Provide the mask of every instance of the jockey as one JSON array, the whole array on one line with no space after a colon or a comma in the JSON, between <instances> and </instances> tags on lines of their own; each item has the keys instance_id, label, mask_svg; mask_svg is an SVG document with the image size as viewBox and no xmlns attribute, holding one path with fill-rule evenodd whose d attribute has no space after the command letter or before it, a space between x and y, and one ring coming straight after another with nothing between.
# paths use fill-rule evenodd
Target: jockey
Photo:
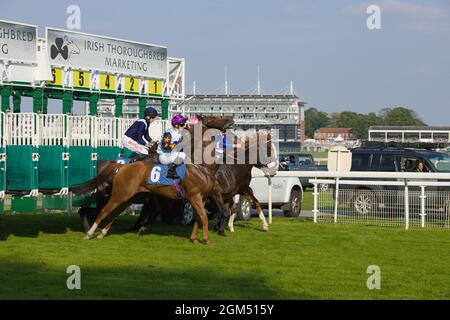
<instances>
[{"instance_id":1,"label":"jockey","mask_svg":"<svg viewBox=\"0 0 450 320\"><path fill-rule=\"evenodd\" d=\"M227 139L226 133L224 131L222 134L218 134L214 136L215 145L215 149L216 163L219 164L223 164L224 162L224 151L226 150L230 150L241 147L241 144L234 144L229 142L231 141L227 141L232 139L235 137L231 137L231 139Z\"/></svg>"},{"instance_id":2,"label":"jockey","mask_svg":"<svg viewBox=\"0 0 450 320\"><path fill-rule=\"evenodd\" d=\"M162 137L161 142L158 147L159 160L161 164L168 164L169 168L167 174L167 178L177 179L176 166L182 164L186 158L186 154L184 152L173 150L178 143L182 140L182 130L185 125L188 118L180 114L173 116L171 121L172 127L165 132Z\"/></svg>"},{"instance_id":3,"label":"jockey","mask_svg":"<svg viewBox=\"0 0 450 320\"><path fill-rule=\"evenodd\" d=\"M144 119L139 119L135 121L125 133L122 140L124 147L140 155L148 155L148 148L154 139L149 136L149 130L154 124L155 118L159 115L156 109L152 107L147 107L144 112Z\"/></svg>"}]
</instances>

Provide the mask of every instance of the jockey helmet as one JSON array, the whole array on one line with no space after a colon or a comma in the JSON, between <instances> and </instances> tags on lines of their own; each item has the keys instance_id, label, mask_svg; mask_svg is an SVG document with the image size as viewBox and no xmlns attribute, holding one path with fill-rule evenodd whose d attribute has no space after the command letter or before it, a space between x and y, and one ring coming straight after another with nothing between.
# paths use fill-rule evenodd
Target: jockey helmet
<instances>
[{"instance_id":1,"label":"jockey helmet","mask_svg":"<svg viewBox=\"0 0 450 320\"><path fill-rule=\"evenodd\" d=\"M158 115L158 113L156 109L152 107L147 107L149 108L146 108L144 112L144 116L157 117Z\"/></svg>"},{"instance_id":2,"label":"jockey helmet","mask_svg":"<svg viewBox=\"0 0 450 320\"><path fill-rule=\"evenodd\" d=\"M180 114L178 114L174 116L171 121L172 126L175 127L180 124L184 122L185 123L188 119L188 118Z\"/></svg>"}]
</instances>

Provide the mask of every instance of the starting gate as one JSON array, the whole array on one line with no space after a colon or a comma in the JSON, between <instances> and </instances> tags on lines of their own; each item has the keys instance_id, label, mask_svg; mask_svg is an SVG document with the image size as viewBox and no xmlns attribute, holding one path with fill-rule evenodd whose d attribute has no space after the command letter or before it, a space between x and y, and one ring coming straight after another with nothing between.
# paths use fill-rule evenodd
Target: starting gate
<instances>
[{"instance_id":1,"label":"starting gate","mask_svg":"<svg viewBox=\"0 0 450 320\"><path fill-rule=\"evenodd\" d=\"M38 184L40 192L60 195L64 195L68 193L68 161L69 157L68 148L68 115L55 115L43 114L39 116L39 149Z\"/></svg>"},{"instance_id":2,"label":"starting gate","mask_svg":"<svg viewBox=\"0 0 450 320\"><path fill-rule=\"evenodd\" d=\"M37 196L38 190L38 167L39 155L38 151L39 135L39 123L37 114L33 113L6 113L6 120L7 141L6 152L7 157L6 166L6 184L8 192L32 196Z\"/></svg>"},{"instance_id":3,"label":"starting gate","mask_svg":"<svg viewBox=\"0 0 450 320\"><path fill-rule=\"evenodd\" d=\"M113 117L101 117L96 119L96 126L97 156L98 160L112 160L116 159L121 149L122 144L121 140L122 136L122 119Z\"/></svg>"},{"instance_id":4,"label":"starting gate","mask_svg":"<svg viewBox=\"0 0 450 320\"><path fill-rule=\"evenodd\" d=\"M81 184L93 178L96 174L97 153L96 150L97 145L96 136L96 117L92 116L68 116L69 130L70 133L69 138L69 186L73 186Z\"/></svg>"}]
</instances>

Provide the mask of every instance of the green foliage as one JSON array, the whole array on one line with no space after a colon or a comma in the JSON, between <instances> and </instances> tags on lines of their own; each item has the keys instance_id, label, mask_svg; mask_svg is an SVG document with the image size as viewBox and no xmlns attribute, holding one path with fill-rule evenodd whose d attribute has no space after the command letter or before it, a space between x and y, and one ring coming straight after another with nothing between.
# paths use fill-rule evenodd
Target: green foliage
<instances>
[{"instance_id":1,"label":"green foliage","mask_svg":"<svg viewBox=\"0 0 450 320\"><path fill-rule=\"evenodd\" d=\"M150 233L141 237L126 231L134 222L137 217L123 216L118 219L107 238L84 241L79 218L75 215L4 215L0 221L0 299L253 299L259 300L272 299L450 299L450 256L447 249L450 245L450 234L448 230L387 228L353 225L315 224L307 220L296 218L275 217L268 233L262 232L261 222L256 217L246 222L237 221L234 233L221 237L211 232L211 246L191 244L188 239L192 227L155 224ZM71 264L81 267L81 290L66 289L67 269ZM368 265L378 265L381 270L381 290L367 290Z\"/></svg>"},{"instance_id":2,"label":"green foliage","mask_svg":"<svg viewBox=\"0 0 450 320\"><path fill-rule=\"evenodd\" d=\"M389 126L424 126L426 125L418 116L416 112L410 109L405 108L401 107L397 107L392 109L388 108L382 109L379 115L382 119L384 125Z\"/></svg>"},{"instance_id":3,"label":"green foliage","mask_svg":"<svg viewBox=\"0 0 450 320\"><path fill-rule=\"evenodd\" d=\"M305 135L308 137L313 138L314 136L314 132L318 129L324 127L328 127L330 124L330 119L327 113L325 112L321 112L314 108L310 108L305 111Z\"/></svg>"},{"instance_id":4,"label":"green foliage","mask_svg":"<svg viewBox=\"0 0 450 320\"><path fill-rule=\"evenodd\" d=\"M331 119L328 117L330 126L336 128L351 128L354 134L360 139L367 139L368 135L369 126L424 126L426 125L413 110L401 107L396 107L394 108L385 108L380 111L378 115L372 112L367 114L363 114L349 111L337 112L331 114ZM325 121L320 122L318 119L325 119L324 112L320 112L313 108L310 108L305 113L305 121L306 129L325 127ZM306 114L309 110L311 115L307 119ZM312 123L308 123L308 119L312 119Z\"/></svg>"}]
</instances>

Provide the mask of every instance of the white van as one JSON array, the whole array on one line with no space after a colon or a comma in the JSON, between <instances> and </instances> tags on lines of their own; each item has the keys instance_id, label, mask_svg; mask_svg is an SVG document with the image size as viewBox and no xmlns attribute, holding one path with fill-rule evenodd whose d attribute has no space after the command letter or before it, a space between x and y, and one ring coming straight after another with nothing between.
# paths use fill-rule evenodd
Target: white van
<instances>
[{"instance_id":1,"label":"white van","mask_svg":"<svg viewBox=\"0 0 450 320\"><path fill-rule=\"evenodd\" d=\"M303 188L299 178L297 177L278 177L276 176L271 178L272 180L272 208L283 210L284 215L290 217L298 217L301 212L301 207L303 200ZM268 208L268 177L255 177L251 179L250 187L263 208ZM237 206L237 218L243 220L248 220L251 216L251 205L248 200L243 197L236 196ZM253 168L251 173L262 172L258 168Z\"/></svg>"}]
</instances>

